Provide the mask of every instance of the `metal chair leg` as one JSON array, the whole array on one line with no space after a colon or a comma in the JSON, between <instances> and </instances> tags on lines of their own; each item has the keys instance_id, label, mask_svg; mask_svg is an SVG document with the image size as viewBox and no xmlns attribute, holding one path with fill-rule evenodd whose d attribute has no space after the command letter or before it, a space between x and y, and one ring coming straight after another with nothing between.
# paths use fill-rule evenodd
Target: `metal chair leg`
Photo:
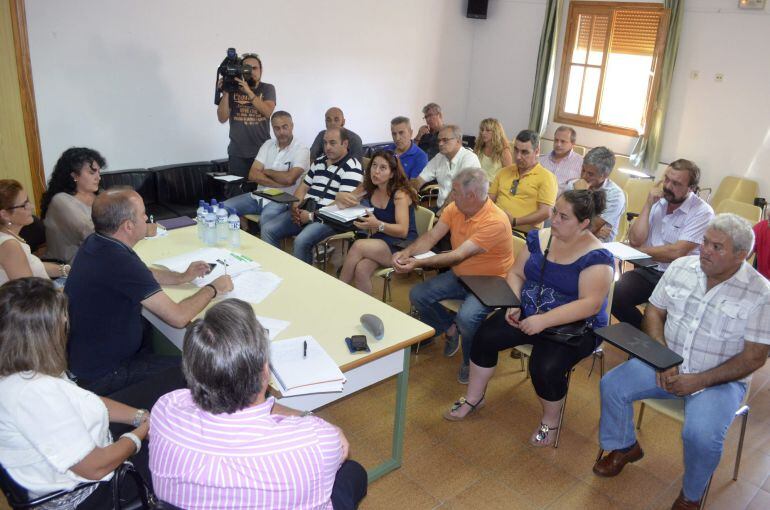
<instances>
[{"instance_id":1,"label":"metal chair leg","mask_svg":"<svg viewBox=\"0 0 770 510\"><path fill-rule=\"evenodd\" d=\"M644 402L641 402L636 428L638 430L640 430L641 425L644 412L645 406Z\"/></svg>"},{"instance_id":2,"label":"metal chair leg","mask_svg":"<svg viewBox=\"0 0 770 510\"><path fill-rule=\"evenodd\" d=\"M601 459L604 452L604 450L600 447L597 455L596 462L597 462Z\"/></svg>"},{"instance_id":3,"label":"metal chair leg","mask_svg":"<svg viewBox=\"0 0 770 510\"><path fill-rule=\"evenodd\" d=\"M745 434L749 412L749 406L744 405L742 408L740 408L736 414L741 414L742 421L741 422L741 429L739 438L739 442L736 454L736 459L734 468L733 479L735 481L737 481L739 469L740 465Z\"/></svg>"},{"instance_id":4,"label":"metal chair leg","mask_svg":"<svg viewBox=\"0 0 770 510\"><path fill-rule=\"evenodd\" d=\"M567 392L565 395L561 410L560 411L557 432L553 447L554 449L558 447L560 436L562 429L565 412L566 405L569 392L569 386L573 369L567 373Z\"/></svg>"},{"instance_id":5,"label":"metal chair leg","mask_svg":"<svg viewBox=\"0 0 770 510\"><path fill-rule=\"evenodd\" d=\"M598 352L599 353L600 367L600 376L601 374L600 380L605 374L605 360L604 351L600 349Z\"/></svg>"},{"instance_id":6,"label":"metal chair leg","mask_svg":"<svg viewBox=\"0 0 770 510\"><path fill-rule=\"evenodd\" d=\"M705 508L705 504L709 491L712 480L713 478L713 474L709 479L699 505L699 510L703 510Z\"/></svg>"}]
</instances>

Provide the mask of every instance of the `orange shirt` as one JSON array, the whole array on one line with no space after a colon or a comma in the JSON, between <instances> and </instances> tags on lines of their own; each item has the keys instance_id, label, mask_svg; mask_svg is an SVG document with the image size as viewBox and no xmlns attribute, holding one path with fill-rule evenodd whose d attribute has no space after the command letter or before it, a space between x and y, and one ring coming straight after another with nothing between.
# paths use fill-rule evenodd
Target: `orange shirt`
<instances>
[{"instance_id":1,"label":"orange shirt","mask_svg":"<svg viewBox=\"0 0 770 510\"><path fill-rule=\"evenodd\" d=\"M483 207L473 216L469 218L457 208L455 203L449 204L441 215L440 221L448 225L450 230L452 248L456 249L468 239L486 251L468 258L452 268L456 275L494 275L505 277L514 260L512 234L510 224L506 214L488 198Z\"/></svg>"}]
</instances>

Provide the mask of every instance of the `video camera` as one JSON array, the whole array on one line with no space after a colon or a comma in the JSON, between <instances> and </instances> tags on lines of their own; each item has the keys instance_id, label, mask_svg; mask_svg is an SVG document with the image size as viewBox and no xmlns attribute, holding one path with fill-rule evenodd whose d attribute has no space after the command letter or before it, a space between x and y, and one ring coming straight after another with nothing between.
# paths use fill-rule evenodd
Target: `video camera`
<instances>
[{"instance_id":1,"label":"video camera","mask_svg":"<svg viewBox=\"0 0 770 510\"><path fill-rule=\"evenodd\" d=\"M235 48L228 48L226 56L217 69L217 77L215 87L215 104L219 105L223 91L230 93L236 92L240 88L236 78L241 78L248 81L252 75L252 66L243 63L243 59L238 56ZM222 80L222 85L221 89L217 88L216 84L221 76Z\"/></svg>"}]
</instances>

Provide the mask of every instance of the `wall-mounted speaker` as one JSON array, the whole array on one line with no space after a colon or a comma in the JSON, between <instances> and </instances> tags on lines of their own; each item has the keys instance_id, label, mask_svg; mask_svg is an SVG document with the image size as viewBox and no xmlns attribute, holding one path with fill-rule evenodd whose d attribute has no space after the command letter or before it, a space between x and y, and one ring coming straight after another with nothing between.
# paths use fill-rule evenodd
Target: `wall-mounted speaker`
<instances>
[{"instance_id":1,"label":"wall-mounted speaker","mask_svg":"<svg viewBox=\"0 0 770 510\"><path fill-rule=\"evenodd\" d=\"M488 0L468 0L467 9L467 14L466 14L468 18L484 19L488 18L487 17Z\"/></svg>"}]
</instances>

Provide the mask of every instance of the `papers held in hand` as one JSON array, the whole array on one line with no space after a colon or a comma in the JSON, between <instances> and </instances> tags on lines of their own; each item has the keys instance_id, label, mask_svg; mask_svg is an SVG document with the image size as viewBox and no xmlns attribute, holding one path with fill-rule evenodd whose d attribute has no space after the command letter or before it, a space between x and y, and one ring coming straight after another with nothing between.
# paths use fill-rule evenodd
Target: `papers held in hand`
<instances>
[{"instance_id":1,"label":"papers held in hand","mask_svg":"<svg viewBox=\"0 0 770 510\"><path fill-rule=\"evenodd\" d=\"M469 289L485 306L494 307L520 307L520 301L516 296L504 278L497 276L490 276L475 275L471 276L459 276L460 279Z\"/></svg>"},{"instance_id":2,"label":"papers held in hand","mask_svg":"<svg viewBox=\"0 0 770 510\"><path fill-rule=\"evenodd\" d=\"M283 397L317 393L336 392L341 392L346 379L337 365L328 354L312 336L304 336L279 341L271 342L270 361L271 372Z\"/></svg>"},{"instance_id":3,"label":"papers held in hand","mask_svg":"<svg viewBox=\"0 0 770 510\"><path fill-rule=\"evenodd\" d=\"M648 335L627 323L619 323L597 329L593 333L631 355L640 359L658 370L665 370L683 363L683 358Z\"/></svg>"},{"instance_id":4,"label":"papers held in hand","mask_svg":"<svg viewBox=\"0 0 770 510\"><path fill-rule=\"evenodd\" d=\"M349 223L372 212L373 208L369 207L369 208L359 205L341 209L336 204L332 204L318 209L318 215L326 217L341 223Z\"/></svg>"},{"instance_id":5,"label":"papers held in hand","mask_svg":"<svg viewBox=\"0 0 770 510\"><path fill-rule=\"evenodd\" d=\"M221 248L203 248L175 256L155 261L154 265L161 266L173 271L183 273L192 262L201 260L210 264L216 264L210 273L200 278L196 278L193 282L197 287L202 287L212 282L220 276L227 274L233 277L245 272L260 268L260 265L247 256Z\"/></svg>"}]
</instances>

